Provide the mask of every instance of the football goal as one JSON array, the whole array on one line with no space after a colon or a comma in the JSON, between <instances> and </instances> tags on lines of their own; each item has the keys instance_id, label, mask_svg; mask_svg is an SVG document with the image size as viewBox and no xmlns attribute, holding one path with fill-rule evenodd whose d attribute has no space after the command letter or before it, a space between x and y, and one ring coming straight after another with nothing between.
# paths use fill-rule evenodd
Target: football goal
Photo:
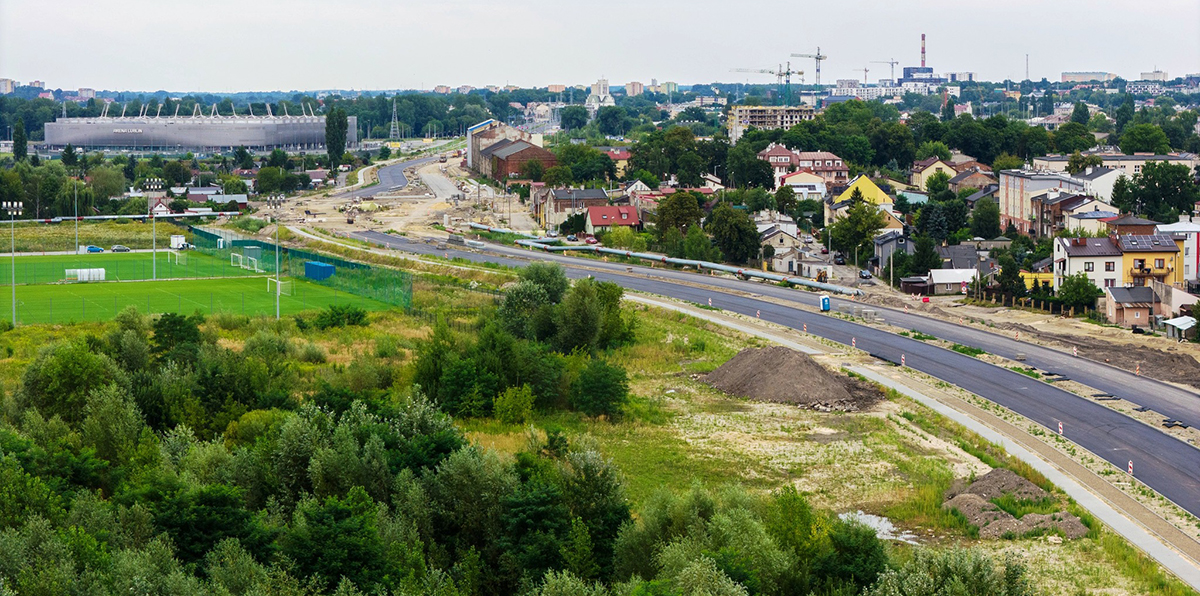
<instances>
[{"instance_id":1,"label":"football goal","mask_svg":"<svg viewBox=\"0 0 1200 596\"><path fill-rule=\"evenodd\" d=\"M289 280L277 280L274 278L267 278L268 283L267 285L269 293L273 294L277 292L281 295L288 296L292 296L293 290L293 282Z\"/></svg>"},{"instance_id":2,"label":"football goal","mask_svg":"<svg viewBox=\"0 0 1200 596\"><path fill-rule=\"evenodd\" d=\"M187 266L187 253L176 251L167 251L167 258L168 262L178 266Z\"/></svg>"},{"instance_id":3,"label":"football goal","mask_svg":"<svg viewBox=\"0 0 1200 596\"><path fill-rule=\"evenodd\" d=\"M263 272L259 265L258 259L241 254L235 253L231 253L231 266L238 267L259 273Z\"/></svg>"}]
</instances>

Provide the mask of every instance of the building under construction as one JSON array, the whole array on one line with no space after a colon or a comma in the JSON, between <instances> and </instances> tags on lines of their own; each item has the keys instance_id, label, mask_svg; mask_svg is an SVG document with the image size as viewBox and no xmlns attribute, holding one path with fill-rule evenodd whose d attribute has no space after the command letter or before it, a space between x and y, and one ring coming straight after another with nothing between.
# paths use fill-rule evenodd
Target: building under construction
<instances>
[{"instance_id":1,"label":"building under construction","mask_svg":"<svg viewBox=\"0 0 1200 596\"><path fill-rule=\"evenodd\" d=\"M52 150L62 149L69 144L76 148L92 151L109 150L154 153L215 153L231 151L241 146L253 151L268 151L279 148L292 152L308 150L323 150L325 146L325 117L304 109L303 115L220 115L214 107L208 115L201 114L198 107L190 116L164 116L141 113L135 116L108 116L107 112L98 117L80 118L61 118L45 124L44 148ZM350 148L357 146L357 118L351 115L348 119L346 146Z\"/></svg>"}]
</instances>

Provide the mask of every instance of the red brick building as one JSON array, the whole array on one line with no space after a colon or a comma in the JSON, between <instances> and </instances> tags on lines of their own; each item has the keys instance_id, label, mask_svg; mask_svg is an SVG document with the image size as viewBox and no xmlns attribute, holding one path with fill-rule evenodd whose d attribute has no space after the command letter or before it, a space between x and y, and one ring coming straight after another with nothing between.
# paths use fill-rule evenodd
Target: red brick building
<instances>
[{"instance_id":1,"label":"red brick building","mask_svg":"<svg viewBox=\"0 0 1200 596\"><path fill-rule=\"evenodd\" d=\"M555 155L549 151L525 141L506 143L494 150L489 149L488 153L492 163L491 172L493 178L502 181L511 177L522 177L522 169L527 162L534 161L540 162L544 171L558 164Z\"/></svg>"}]
</instances>

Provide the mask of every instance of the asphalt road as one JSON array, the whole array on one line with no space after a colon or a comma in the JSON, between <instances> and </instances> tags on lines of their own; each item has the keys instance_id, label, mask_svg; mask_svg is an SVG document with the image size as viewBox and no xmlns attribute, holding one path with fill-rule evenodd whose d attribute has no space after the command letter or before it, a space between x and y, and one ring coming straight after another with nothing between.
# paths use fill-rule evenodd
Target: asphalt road
<instances>
[{"instance_id":1,"label":"asphalt road","mask_svg":"<svg viewBox=\"0 0 1200 596\"><path fill-rule=\"evenodd\" d=\"M886 360L898 363L903 354L907 365L981 396L1029 418L1054 433L1061 421L1067 438L1122 469L1133 460L1137 478L1191 513L1200 516L1200 449L1088 399L972 357L847 320L724 291L735 290L815 305L817 294L724 278L708 277L679 271L632 266L634 273L628 273L626 265L546 253L534 255L525 250L489 245L488 250L499 254L437 249L434 245L376 232L355 233L359 239L413 253L455 256L472 261L524 266L530 259L561 262L572 279L590 276L637 290L706 305L711 298L713 306L801 330L848 345L853 341L858 348ZM1030 364L1070 375L1088 384L1151 407L1157 396L1159 406L1180 409L1189 402L1193 413L1200 401L1191 393L1094 362L1073 358L1060 352L1008 339L988 332L880 308L889 322L1002 355L1024 352ZM1174 417L1187 420L1196 414L1189 412ZM579 269L580 264L603 272Z\"/></svg>"},{"instance_id":2,"label":"asphalt road","mask_svg":"<svg viewBox=\"0 0 1200 596\"><path fill-rule=\"evenodd\" d=\"M377 172L379 183L372 186L359 188L349 192L341 196L362 198L371 197L379 193L396 190L407 186L408 180L404 174L404 170L410 167L416 166L435 161L437 157L427 157L407 161L379 168Z\"/></svg>"}]
</instances>

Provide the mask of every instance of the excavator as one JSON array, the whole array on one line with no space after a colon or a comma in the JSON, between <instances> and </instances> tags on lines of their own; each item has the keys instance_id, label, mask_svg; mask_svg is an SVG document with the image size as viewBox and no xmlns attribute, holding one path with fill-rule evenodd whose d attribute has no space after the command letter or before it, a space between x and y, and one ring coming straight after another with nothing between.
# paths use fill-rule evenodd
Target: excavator
<instances>
[{"instance_id":1,"label":"excavator","mask_svg":"<svg viewBox=\"0 0 1200 596\"><path fill-rule=\"evenodd\" d=\"M827 270L821 269L817 272L816 281L823 283L828 282L828 275Z\"/></svg>"}]
</instances>

